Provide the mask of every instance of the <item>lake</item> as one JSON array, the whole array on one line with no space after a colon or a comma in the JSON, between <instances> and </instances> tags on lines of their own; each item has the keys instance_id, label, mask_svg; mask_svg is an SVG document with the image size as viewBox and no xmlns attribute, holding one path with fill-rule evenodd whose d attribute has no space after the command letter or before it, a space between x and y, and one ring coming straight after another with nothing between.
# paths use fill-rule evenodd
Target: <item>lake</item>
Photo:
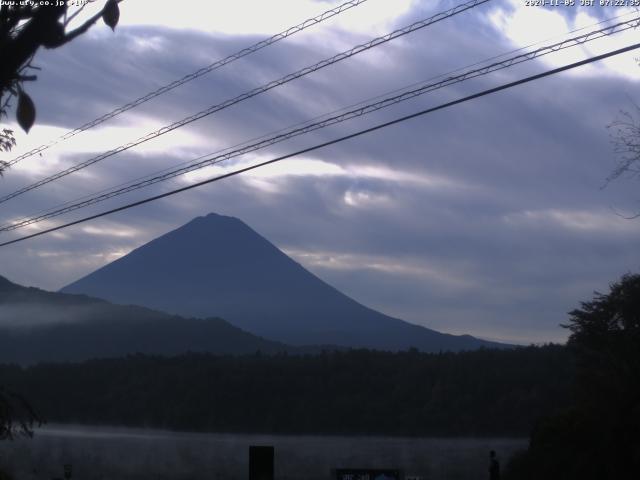
<instances>
[{"instance_id":1,"label":"lake","mask_svg":"<svg viewBox=\"0 0 640 480\"><path fill-rule=\"evenodd\" d=\"M63 464L73 464L73 478L81 480L116 479L248 479L248 450L250 445L273 445L275 449L275 479L330 479L332 468L389 468L400 469L407 475L419 475L425 480L455 479L460 480L487 478L488 452L492 449L497 451L503 467L514 452L527 446L527 438L408 438L402 437L224 434L180 433L159 430L61 425L50 425L36 430L34 438L0 443L0 464L14 473L15 480L50 479L63 476Z\"/></svg>"}]
</instances>

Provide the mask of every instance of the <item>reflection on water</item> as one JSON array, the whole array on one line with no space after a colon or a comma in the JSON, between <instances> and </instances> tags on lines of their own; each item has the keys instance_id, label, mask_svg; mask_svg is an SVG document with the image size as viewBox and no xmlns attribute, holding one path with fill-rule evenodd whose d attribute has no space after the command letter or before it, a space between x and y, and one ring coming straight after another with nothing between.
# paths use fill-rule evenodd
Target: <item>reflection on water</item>
<instances>
[{"instance_id":1,"label":"reflection on water","mask_svg":"<svg viewBox=\"0 0 640 480\"><path fill-rule=\"evenodd\" d=\"M52 425L38 430L34 438L0 443L0 463L13 471L16 479L49 479L62 476L62 464L73 463L73 478L81 480L116 479L248 479L248 445L273 445L275 449L275 474L277 479L329 479L333 468L400 468L408 475L420 475L425 479L474 479L487 477L488 450L494 449L500 455L503 465L512 453L526 446L526 439L484 438L409 438L387 437L309 436L178 433L158 430Z\"/></svg>"}]
</instances>

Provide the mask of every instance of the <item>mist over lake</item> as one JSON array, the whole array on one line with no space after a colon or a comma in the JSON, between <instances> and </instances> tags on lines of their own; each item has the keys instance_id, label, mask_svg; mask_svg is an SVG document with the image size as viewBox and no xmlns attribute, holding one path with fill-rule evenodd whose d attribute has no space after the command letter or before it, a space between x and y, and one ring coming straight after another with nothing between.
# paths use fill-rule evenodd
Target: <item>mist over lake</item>
<instances>
[{"instance_id":1,"label":"mist over lake","mask_svg":"<svg viewBox=\"0 0 640 480\"><path fill-rule=\"evenodd\" d=\"M122 479L243 479L248 477L248 450L250 445L273 445L275 449L275 477L279 479L329 479L333 468L400 468L408 475L419 475L426 479L473 479L486 477L488 450L495 449L503 463L516 451L526 447L527 440L520 438L430 438L339 436L292 436L179 433L159 430L61 425L52 424L37 430L33 439L24 438L0 444L0 464L13 472L15 478L30 480L63 477L63 464L73 464L73 479L92 480L113 478Z\"/></svg>"}]
</instances>

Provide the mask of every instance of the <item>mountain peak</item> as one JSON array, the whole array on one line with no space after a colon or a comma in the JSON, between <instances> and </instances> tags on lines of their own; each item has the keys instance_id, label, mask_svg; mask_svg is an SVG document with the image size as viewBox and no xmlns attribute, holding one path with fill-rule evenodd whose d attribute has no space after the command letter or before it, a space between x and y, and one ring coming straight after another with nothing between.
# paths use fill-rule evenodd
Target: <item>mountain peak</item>
<instances>
[{"instance_id":1,"label":"mountain peak","mask_svg":"<svg viewBox=\"0 0 640 480\"><path fill-rule=\"evenodd\" d=\"M237 217L223 215L215 213L208 213L210 214L196 217L182 226L168 233L167 235L179 234L187 232L194 228L217 229L224 229L235 230L240 228L255 235L258 235L249 226ZM160 237L156 240L162 239L165 235Z\"/></svg>"},{"instance_id":2,"label":"mountain peak","mask_svg":"<svg viewBox=\"0 0 640 480\"><path fill-rule=\"evenodd\" d=\"M457 350L496 345L467 336L455 336L440 333L390 317L359 304L312 274L239 219L210 212L148 243L63 289L67 293L82 293L122 304L136 304L183 316L204 318L218 316L245 330L267 338L296 345L309 344L323 344L396 350L414 346L424 351Z\"/></svg>"},{"instance_id":3,"label":"mountain peak","mask_svg":"<svg viewBox=\"0 0 640 480\"><path fill-rule=\"evenodd\" d=\"M215 223L230 222L236 222L245 223L236 217L224 215L212 212L203 216L199 216L192 220L192 222L199 222L206 221L210 223L217 222Z\"/></svg>"}]
</instances>

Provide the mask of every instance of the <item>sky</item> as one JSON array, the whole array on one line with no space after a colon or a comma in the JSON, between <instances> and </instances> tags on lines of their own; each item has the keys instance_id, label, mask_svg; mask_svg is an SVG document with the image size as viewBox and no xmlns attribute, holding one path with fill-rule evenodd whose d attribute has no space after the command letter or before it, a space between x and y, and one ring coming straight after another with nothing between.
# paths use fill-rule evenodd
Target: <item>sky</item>
<instances>
[{"instance_id":1,"label":"sky","mask_svg":"<svg viewBox=\"0 0 640 480\"><path fill-rule=\"evenodd\" d=\"M606 181L618 162L607 126L640 103L638 50L611 59L486 96L150 204L0 249L0 274L20 284L56 290L198 216L212 212L238 217L313 273L361 303L398 318L444 332L525 344L565 341L567 313L628 272L639 271L640 220L624 219L640 211L637 178ZM617 7L533 7L520 0L494 0L281 86L0 205L2 224L253 139L517 49L535 48L599 28L591 25L622 15L618 21L634 18L634 10ZM167 83L333 7L341 2L309 0L235 1L170 1L124 0L116 32L101 23L62 49L40 51L34 61L39 79L24 86L38 108L36 125L25 135L9 115L8 124L16 130L17 148L0 158L8 160ZM118 145L352 47L462 3L450 1L370 0L340 15L206 75L12 167L0 180L1 196ZM638 30L629 31L435 91L396 106L266 148L85 209L0 236L3 241L282 155L517 79L637 42Z\"/></svg>"}]
</instances>

